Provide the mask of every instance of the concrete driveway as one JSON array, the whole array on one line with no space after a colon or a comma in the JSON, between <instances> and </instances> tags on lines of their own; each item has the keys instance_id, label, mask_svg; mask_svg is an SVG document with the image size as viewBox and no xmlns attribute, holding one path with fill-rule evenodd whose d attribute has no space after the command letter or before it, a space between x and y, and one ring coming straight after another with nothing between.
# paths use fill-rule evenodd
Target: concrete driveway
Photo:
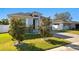
<instances>
[{"instance_id":1,"label":"concrete driveway","mask_svg":"<svg viewBox=\"0 0 79 59\"><path fill-rule=\"evenodd\" d=\"M78 51L79 49L79 35L67 33L57 33L53 35L60 38L62 38L71 42L73 43L69 44L56 48L49 50L47 51Z\"/></svg>"}]
</instances>

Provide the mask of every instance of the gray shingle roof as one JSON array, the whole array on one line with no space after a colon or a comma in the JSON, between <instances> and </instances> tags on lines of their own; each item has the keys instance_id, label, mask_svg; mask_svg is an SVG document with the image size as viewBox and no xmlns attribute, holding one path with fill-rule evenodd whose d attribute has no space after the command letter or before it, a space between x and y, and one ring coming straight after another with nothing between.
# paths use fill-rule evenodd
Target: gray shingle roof
<instances>
[{"instance_id":1,"label":"gray shingle roof","mask_svg":"<svg viewBox=\"0 0 79 59\"><path fill-rule=\"evenodd\" d=\"M22 12L10 14L8 14L9 17L12 16L22 15L23 16L32 16L33 14L37 15L41 15L41 13L35 11L31 13L27 12L27 13Z\"/></svg>"}]
</instances>

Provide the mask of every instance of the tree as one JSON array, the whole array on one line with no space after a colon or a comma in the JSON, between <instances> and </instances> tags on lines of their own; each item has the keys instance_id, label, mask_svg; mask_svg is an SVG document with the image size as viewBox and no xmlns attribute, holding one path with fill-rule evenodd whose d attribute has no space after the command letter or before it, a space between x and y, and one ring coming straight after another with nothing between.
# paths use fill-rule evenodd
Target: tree
<instances>
[{"instance_id":1,"label":"tree","mask_svg":"<svg viewBox=\"0 0 79 59\"><path fill-rule=\"evenodd\" d=\"M8 25L9 24L8 19L1 19L1 23L4 25Z\"/></svg>"},{"instance_id":2,"label":"tree","mask_svg":"<svg viewBox=\"0 0 79 59\"><path fill-rule=\"evenodd\" d=\"M17 40L16 46L18 44L22 44L20 43L24 40L24 36L26 32L25 33L26 25L24 19L20 19L12 18L10 21L10 27L9 34L14 38L11 40Z\"/></svg>"},{"instance_id":3,"label":"tree","mask_svg":"<svg viewBox=\"0 0 79 59\"><path fill-rule=\"evenodd\" d=\"M2 21L0 19L0 24L2 24Z\"/></svg>"},{"instance_id":4,"label":"tree","mask_svg":"<svg viewBox=\"0 0 79 59\"><path fill-rule=\"evenodd\" d=\"M44 18L41 20L41 24L39 28L40 32L40 35L43 37L48 37L48 36L52 34L50 34L51 28L51 22L50 18Z\"/></svg>"},{"instance_id":5,"label":"tree","mask_svg":"<svg viewBox=\"0 0 79 59\"><path fill-rule=\"evenodd\" d=\"M68 12L65 12L57 14L56 12L55 17L54 19L57 20L67 21L71 21L72 18L70 13Z\"/></svg>"}]
</instances>

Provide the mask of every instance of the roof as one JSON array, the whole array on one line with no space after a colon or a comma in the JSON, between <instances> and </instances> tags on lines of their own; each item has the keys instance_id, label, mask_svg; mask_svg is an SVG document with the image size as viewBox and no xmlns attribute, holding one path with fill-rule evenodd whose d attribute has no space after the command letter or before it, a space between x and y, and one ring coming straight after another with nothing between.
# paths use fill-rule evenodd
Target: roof
<instances>
[{"instance_id":1,"label":"roof","mask_svg":"<svg viewBox=\"0 0 79 59\"><path fill-rule=\"evenodd\" d=\"M38 15L38 16L42 14L40 13L35 11L31 13L27 12L27 13L22 12L10 14L8 14L8 17L17 16L31 16L32 17L34 15Z\"/></svg>"},{"instance_id":2,"label":"roof","mask_svg":"<svg viewBox=\"0 0 79 59\"><path fill-rule=\"evenodd\" d=\"M60 20L53 20L52 22L53 24L64 23L71 24L72 23L79 24L79 22L77 21L66 21L62 20L64 21Z\"/></svg>"},{"instance_id":3,"label":"roof","mask_svg":"<svg viewBox=\"0 0 79 59\"><path fill-rule=\"evenodd\" d=\"M72 21L72 23L79 24L79 21Z\"/></svg>"},{"instance_id":4,"label":"roof","mask_svg":"<svg viewBox=\"0 0 79 59\"><path fill-rule=\"evenodd\" d=\"M60 20L53 20L52 23L72 23L72 21L68 21Z\"/></svg>"}]
</instances>

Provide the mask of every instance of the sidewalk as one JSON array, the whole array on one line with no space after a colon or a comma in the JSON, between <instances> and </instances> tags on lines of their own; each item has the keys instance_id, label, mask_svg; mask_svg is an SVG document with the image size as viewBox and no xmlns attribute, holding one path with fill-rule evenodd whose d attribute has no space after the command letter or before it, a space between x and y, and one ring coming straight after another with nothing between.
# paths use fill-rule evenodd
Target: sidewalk
<instances>
[{"instance_id":1,"label":"sidewalk","mask_svg":"<svg viewBox=\"0 0 79 59\"><path fill-rule=\"evenodd\" d=\"M56 48L48 50L46 51L78 51L79 49L79 35L67 33L57 33L58 37L61 35L62 37L62 35L66 36L70 36L71 38L64 39L69 41L73 43L70 44L67 44L67 45ZM56 37L57 37L57 36L56 35Z\"/></svg>"}]
</instances>

